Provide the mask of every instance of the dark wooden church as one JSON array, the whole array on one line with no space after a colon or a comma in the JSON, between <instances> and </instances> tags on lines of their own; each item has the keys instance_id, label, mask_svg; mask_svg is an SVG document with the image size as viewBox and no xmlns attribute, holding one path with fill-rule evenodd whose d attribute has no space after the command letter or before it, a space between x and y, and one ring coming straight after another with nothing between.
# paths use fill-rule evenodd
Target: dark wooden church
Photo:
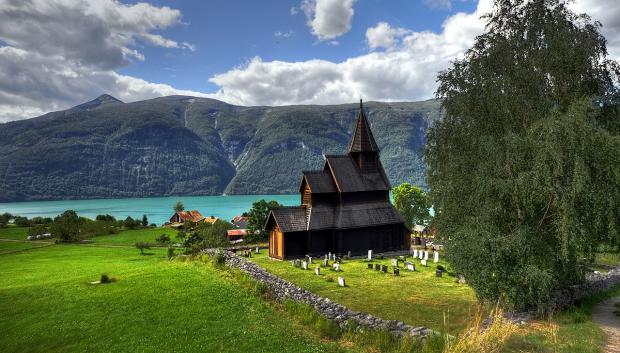
<instances>
[{"instance_id":1,"label":"dark wooden church","mask_svg":"<svg viewBox=\"0 0 620 353\"><path fill-rule=\"evenodd\" d=\"M401 216L390 202L390 184L379 158L379 150L371 131L360 100L360 109L358 113L356 127L346 155L326 155L323 170L304 171L300 186L301 206L277 208L270 213L265 227L269 234L269 253L271 257L280 259L301 257L305 255L321 256L329 252L339 254L365 255L369 249L376 253L410 249L410 232L406 227Z\"/></svg>"}]
</instances>

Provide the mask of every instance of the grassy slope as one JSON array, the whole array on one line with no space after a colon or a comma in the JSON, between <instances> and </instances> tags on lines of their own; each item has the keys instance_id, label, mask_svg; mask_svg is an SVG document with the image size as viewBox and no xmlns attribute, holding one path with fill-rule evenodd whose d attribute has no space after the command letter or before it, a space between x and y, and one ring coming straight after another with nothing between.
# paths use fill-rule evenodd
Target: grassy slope
<instances>
[{"instance_id":1,"label":"grassy slope","mask_svg":"<svg viewBox=\"0 0 620 353\"><path fill-rule=\"evenodd\" d=\"M339 274L328 269L322 269L324 274L318 277L310 270L306 271L292 267L289 261L277 261L268 258L265 251L259 255L251 259L273 273L278 275L317 294L327 297L354 310L366 312L387 319L400 320L411 325L427 327L438 330L444 330L444 314L445 312L448 331L452 333L458 332L464 328L476 310L476 302L474 294L470 287L455 283L455 278L446 275L442 278L435 278L435 266L423 267L416 261L418 272L411 273L402 269L399 277L367 269L367 263L362 260L346 261L342 266L343 271ZM348 284L346 288L339 287L336 282L328 282L325 278L343 276ZM374 262L389 265L389 259ZM442 260L440 264L447 266ZM318 265L313 264L312 269Z\"/></svg>"},{"instance_id":2,"label":"grassy slope","mask_svg":"<svg viewBox=\"0 0 620 353\"><path fill-rule=\"evenodd\" d=\"M174 243L177 232L178 231L167 228L144 228L146 229L126 230L116 234L104 235L91 238L94 244L117 245L133 246L137 242L142 242L155 243L156 237L162 234L166 234L170 236L171 239Z\"/></svg>"},{"instance_id":3,"label":"grassy slope","mask_svg":"<svg viewBox=\"0 0 620 353\"><path fill-rule=\"evenodd\" d=\"M184 352L208 351L227 352L297 352L334 351L334 346L302 331L299 327L279 314L224 273L214 271L211 267L194 263L169 262L164 259L164 250L153 250L152 256L139 256L136 249L86 247L73 245L65 245L0 256L0 299L0 331L4 334L0 344L1 352L108 352L112 351L151 352L167 351ZM118 282L106 285L92 285L87 283L98 279L103 271L118 278Z\"/></svg>"},{"instance_id":4,"label":"grassy slope","mask_svg":"<svg viewBox=\"0 0 620 353\"><path fill-rule=\"evenodd\" d=\"M20 227L16 227L11 225L6 228L0 228L0 239L24 240L26 240L28 229L29 228Z\"/></svg>"}]
</instances>

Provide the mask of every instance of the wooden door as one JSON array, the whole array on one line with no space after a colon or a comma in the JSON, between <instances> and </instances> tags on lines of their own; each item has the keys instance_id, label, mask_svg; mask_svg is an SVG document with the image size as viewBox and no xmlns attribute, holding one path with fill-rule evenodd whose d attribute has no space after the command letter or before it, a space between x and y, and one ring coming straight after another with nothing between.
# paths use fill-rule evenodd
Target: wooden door
<instances>
[{"instance_id":1,"label":"wooden door","mask_svg":"<svg viewBox=\"0 0 620 353\"><path fill-rule=\"evenodd\" d=\"M269 232L269 253L271 257L282 259L284 254L284 247L283 234L277 227Z\"/></svg>"}]
</instances>

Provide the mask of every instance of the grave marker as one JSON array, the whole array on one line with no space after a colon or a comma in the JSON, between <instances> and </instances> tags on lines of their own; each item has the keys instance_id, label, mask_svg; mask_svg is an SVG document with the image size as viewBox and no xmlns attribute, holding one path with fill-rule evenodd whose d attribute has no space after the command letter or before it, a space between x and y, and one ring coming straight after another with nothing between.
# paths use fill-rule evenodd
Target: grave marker
<instances>
[{"instance_id":1,"label":"grave marker","mask_svg":"<svg viewBox=\"0 0 620 353\"><path fill-rule=\"evenodd\" d=\"M395 276L399 276L400 275L400 271L399 268L394 268L393 271Z\"/></svg>"},{"instance_id":2,"label":"grave marker","mask_svg":"<svg viewBox=\"0 0 620 353\"><path fill-rule=\"evenodd\" d=\"M381 268L383 273L387 273L388 269L388 266L386 265L382 265L382 266Z\"/></svg>"},{"instance_id":3,"label":"grave marker","mask_svg":"<svg viewBox=\"0 0 620 353\"><path fill-rule=\"evenodd\" d=\"M351 256L351 251L348 251L347 254L347 258L349 258L350 260Z\"/></svg>"},{"instance_id":4,"label":"grave marker","mask_svg":"<svg viewBox=\"0 0 620 353\"><path fill-rule=\"evenodd\" d=\"M422 265L426 267L429 266L427 264L427 260L422 259L421 262Z\"/></svg>"},{"instance_id":5,"label":"grave marker","mask_svg":"<svg viewBox=\"0 0 620 353\"><path fill-rule=\"evenodd\" d=\"M342 277L338 277L338 282L339 286L344 287L346 286L345 279Z\"/></svg>"},{"instance_id":6,"label":"grave marker","mask_svg":"<svg viewBox=\"0 0 620 353\"><path fill-rule=\"evenodd\" d=\"M333 266L334 270L337 272L341 271L340 270L340 265L339 263L335 263Z\"/></svg>"},{"instance_id":7,"label":"grave marker","mask_svg":"<svg viewBox=\"0 0 620 353\"><path fill-rule=\"evenodd\" d=\"M418 257L418 251L419 250L415 249L413 251L413 257L416 258Z\"/></svg>"},{"instance_id":8,"label":"grave marker","mask_svg":"<svg viewBox=\"0 0 620 353\"><path fill-rule=\"evenodd\" d=\"M408 263L406 269L407 267L407 270L411 271L415 271L415 265L410 263Z\"/></svg>"},{"instance_id":9,"label":"grave marker","mask_svg":"<svg viewBox=\"0 0 620 353\"><path fill-rule=\"evenodd\" d=\"M438 252L434 252L434 263L440 262L439 261L439 254Z\"/></svg>"},{"instance_id":10,"label":"grave marker","mask_svg":"<svg viewBox=\"0 0 620 353\"><path fill-rule=\"evenodd\" d=\"M317 276L320 276L320 269L321 269L318 265L315 269L315 271L314 271Z\"/></svg>"},{"instance_id":11,"label":"grave marker","mask_svg":"<svg viewBox=\"0 0 620 353\"><path fill-rule=\"evenodd\" d=\"M442 275L443 271L441 270L436 270L436 277L442 277Z\"/></svg>"},{"instance_id":12,"label":"grave marker","mask_svg":"<svg viewBox=\"0 0 620 353\"><path fill-rule=\"evenodd\" d=\"M391 263L393 267L398 267L399 262L398 259L393 259L392 258Z\"/></svg>"},{"instance_id":13,"label":"grave marker","mask_svg":"<svg viewBox=\"0 0 620 353\"><path fill-rule=\"evenodd\" d=\"M424 254L424 260L428 260L429 256L429 252L427 251L425 251Z\"/></svg>"},{"instance_id":14,"label":"grave marker","mask_svg":"<svg viewBox=\"0 0 620 353\"><path fill-rule=\"evenodd\" d=\"M379 264L375 264L375 269L376 271L380 271L381 269L381 265Z\"/></svg>"},{"instance_id":15,"label":"grave marker","mask_svg":"<svg viewBox=\"0 0 620 353\"><path fill-rule=\"evenodd\" d=\"M308 263L306 261L302 261L301 264L303 270L307 270L308 268Z\"/></svg>"},{"instance_id":16,"label":"grave marker","mask_svg":"<svg viewBox=\"0 0 620 353\"><path fill-rule=\"evenodd\" d=\"M259 251L259 247L256 247L255 249L255 253L257 253L258 255Z\"/></svg>"},{"instance_id":17,"label":"grave marker","mask_svg":"<svg viewBox=\"0 0 620 353\"><path fill-rule=\"evenodd\" d=\"M368 264L367 268L371 270L373 269L373 264L369 263Z\"/></svg>"},{"instance_id":18,"label":"grave marker","mask_svg":"<svg viewBox=\"0 0 620 353\"><path fill-rule=\"evenodd\" d=\"M372 261L372 250L368 250L367 260L370 261Z\"/></svg>"}]
</instances>

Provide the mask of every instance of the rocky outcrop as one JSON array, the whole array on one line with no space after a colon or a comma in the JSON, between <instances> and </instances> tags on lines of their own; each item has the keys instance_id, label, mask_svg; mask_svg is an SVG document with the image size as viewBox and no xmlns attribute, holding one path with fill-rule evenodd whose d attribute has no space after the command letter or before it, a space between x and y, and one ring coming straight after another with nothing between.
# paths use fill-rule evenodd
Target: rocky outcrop
<instances>
[{"instance_id":1,"label":"rocky outcrop","mask_svg":"<svg viewBox=\"0 0 620 353\"><path fill-rule=\"evenodd\" d=\"M222 251L227 266L238 269L249 275L253 279L266 285L271 291L276 299L280 301L287 300L291 300L312 306L315 310L326 318L337 322L341 328L345 328L350 320L357 323L357 330L363 330L367 329L388 331L396 336L403 337L405 336L423 338L435 332L425 327L414 327L399 321L382 319L363 312L352 311L344 306L310 292L270 273L258 265L252 262L240 257L229 251ZM208 255L214 255L216 251L222 250L209 249L205 251Z\"/></svg>"}]
</instances>

